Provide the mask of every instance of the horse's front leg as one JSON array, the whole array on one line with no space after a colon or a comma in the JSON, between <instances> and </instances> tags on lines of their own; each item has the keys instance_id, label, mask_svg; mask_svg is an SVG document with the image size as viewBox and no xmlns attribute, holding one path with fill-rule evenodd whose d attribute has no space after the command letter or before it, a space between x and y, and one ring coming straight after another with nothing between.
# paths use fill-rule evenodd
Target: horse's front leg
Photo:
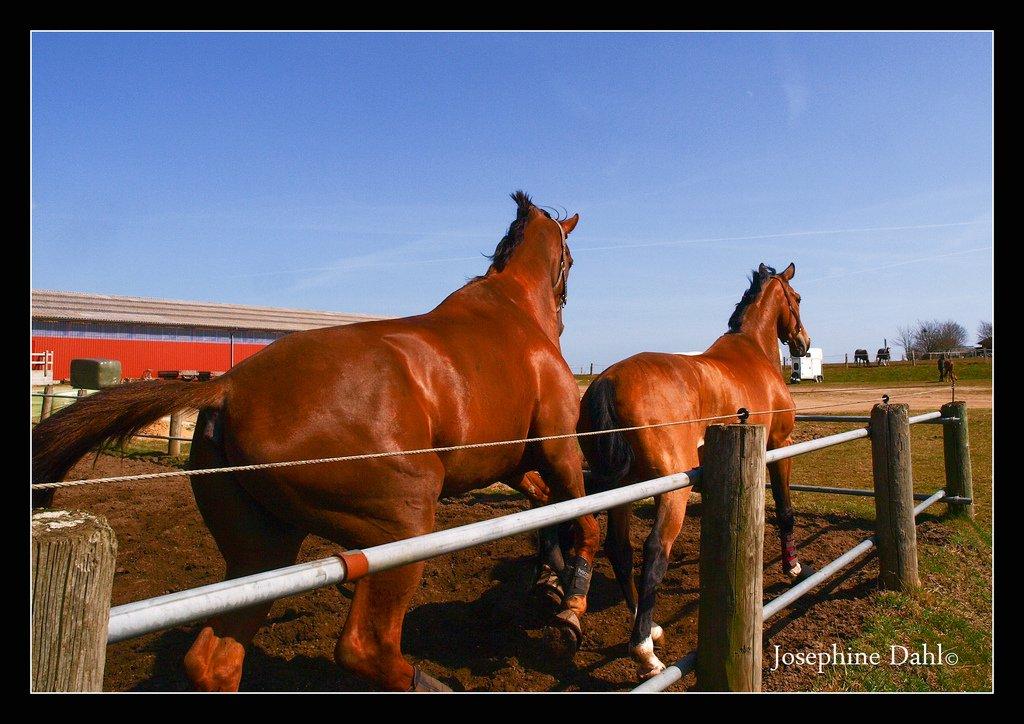
<instances>
[{"instance_id":1,"label":"horse's front leg","mask_svg":"<svg viewBox=\"0 0 1024 724\"><path fill-rule=\"evenodd\" d=\"M782 553L782 569L792 582L803 580L814 572L808 564L801 565L797 559L793 537L795 518L791 500L790 481L792 458L787 458L768 464L768 469L775 506ZM778 443L771 445L771 449L792 445L792 439L788 437Z\"/></svg>"}]
</instances>

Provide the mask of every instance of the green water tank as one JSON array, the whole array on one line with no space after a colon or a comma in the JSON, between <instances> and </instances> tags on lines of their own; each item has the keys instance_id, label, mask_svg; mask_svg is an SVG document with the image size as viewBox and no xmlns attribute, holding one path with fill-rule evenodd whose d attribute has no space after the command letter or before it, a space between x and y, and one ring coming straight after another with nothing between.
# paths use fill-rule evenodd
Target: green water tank
<instances>
[{"instance_id":1,"label":"green water tank","mask_svg":"<svg viewBox=\"0 0 1024 724\"><path fill-rule=\"evenodd\" d=\"M73 387L86 389L97 390L115 386L120 384L122 379L121 372L121 364L119 360L84 358L70 360L70 382Z\"/></svg>"}]
</instances>

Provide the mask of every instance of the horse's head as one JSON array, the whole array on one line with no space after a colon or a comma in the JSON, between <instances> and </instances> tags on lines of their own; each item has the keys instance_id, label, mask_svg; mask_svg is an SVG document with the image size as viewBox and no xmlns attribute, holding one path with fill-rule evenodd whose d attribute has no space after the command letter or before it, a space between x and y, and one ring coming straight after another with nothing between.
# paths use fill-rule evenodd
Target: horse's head
<instances>
[{"instance_id":1,"label":"horse's head","mask_svg":"<svg viewBox=\"0 0 1024 724\"><path fill-rule=\"evenodd\" d=\"M514 264L527 276L546 276L554 297L559 314L567 299L567 281L573 259L567 243L567 238L579 221L578 213L566 219L554 218L545 210L533 204L529 196L520 190L510 195L517 204L517 216L491 257L493 270L499 272Z\"/></svg>"},{"instance_id":2,"label":"horse's head","mask_svg":"<svg viewBox=\"0 0 1024 724\"><path fill-rule=\"evenodd\" d=\"M778 290L771 292L779 295L776 306L778 311L777 318L777 331L779 340L788 345L791 356L796 357L803 357L810 348L810 337L801 320L800 309L801 296L791 287L790 282L795 274L795 264L791 263L782 273L773 275L771 279L779 283L770 285ZM761 263L759 273L767 273L770 269Z\"/></svg>"}]
</instances>

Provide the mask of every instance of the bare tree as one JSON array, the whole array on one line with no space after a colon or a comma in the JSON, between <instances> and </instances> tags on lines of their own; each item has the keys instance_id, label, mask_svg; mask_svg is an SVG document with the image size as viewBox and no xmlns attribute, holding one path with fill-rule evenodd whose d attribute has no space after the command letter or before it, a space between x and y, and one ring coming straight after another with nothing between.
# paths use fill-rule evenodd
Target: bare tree
<instances>
[{"instance_id":1,"label":"bare tree","mask_svg":"<svg viewBox=\"0 0 1024 724\"><path fill-rule=\"evenodd\" d=\"M980 343L987 339L993 337L993 323L989 321L983 321L979 323L977 330L978 342Z\"/></svg>"},{"instance_id":2,"label":"bare tree","mask_svg":"<svg viewBox=\"0 0 1024 724\"><path fill-rule=\"evenodd\" d=\"M932 320L923 322L919 321L914 329L913 349L917 354L922 356L932 352L947 352L964 346L967 338L967 332L965 328L954 320Z\"/></svg>"},{"instance_id":3,"label":"bare tree","mask_svg":"<svg viewBox=\"0 0 1024 724\"><path fill-rule=\"evenodd\" d=\"M897 327L897 335L894 341L897 346L903 349L905 358L913 361L915 357L914 350L915 330L911 325Z\"/></svg>"}]
</instances>

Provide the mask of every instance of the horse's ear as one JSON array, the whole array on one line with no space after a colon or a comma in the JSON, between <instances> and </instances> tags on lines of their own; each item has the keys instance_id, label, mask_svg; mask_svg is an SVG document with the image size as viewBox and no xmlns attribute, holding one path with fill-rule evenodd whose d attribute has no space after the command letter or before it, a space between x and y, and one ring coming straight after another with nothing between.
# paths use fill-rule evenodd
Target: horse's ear
<instances>
[{"instance_id":1,"label":"horse's ear","mask_svg":"<svg viewBox=\"0 0 1024 724\"><path fill-rule=\"evenodd\" d=\"M782 272L781 277L787 281L791 280L795 274L795 264L791 262L787 268Z\"/></svg>"},{"instance_id":2,"label":"horse's ear","mask_svg":"<svg viewBox=\"0 0 1024 724\"><path fill-rule=\"evenodd\" d=\"M759 276L763 276L768 273L768 268L764 263L760 263L759 266L758 271Z\"/></svg>"},{"instance_id":3,"label":"horse's ear","mask_svg":"<svg viewBox=\"0 0 1024 724\"><path fill-rule=\"evenodd\" d=\"M567 219L557 222L561 225L566 237L570 234L576 226L579 220L579 215L578 213Z\"/></svg>"}]
</instances>

